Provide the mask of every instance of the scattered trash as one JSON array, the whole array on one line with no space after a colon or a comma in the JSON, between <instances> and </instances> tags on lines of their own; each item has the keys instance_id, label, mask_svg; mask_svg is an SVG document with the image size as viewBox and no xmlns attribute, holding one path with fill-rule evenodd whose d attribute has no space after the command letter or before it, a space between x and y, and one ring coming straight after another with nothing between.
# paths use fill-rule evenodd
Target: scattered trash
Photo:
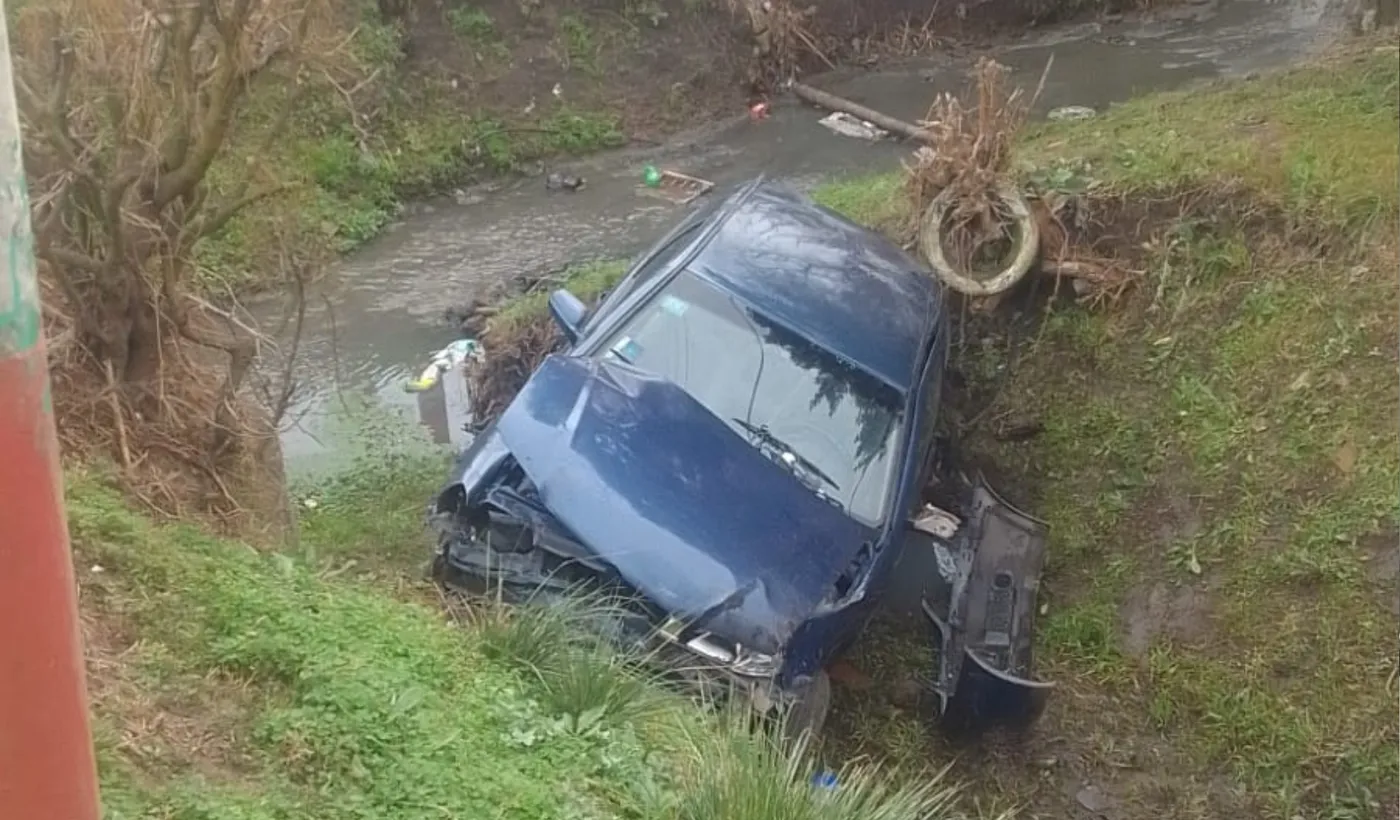
<instances>
[{"instance_id":1,"label":"scattered trash","mask_svg":"<svg viewBox=\"0 0 1400 820\"><path fill-rule=\"evenodd\" d=\"M811 783L814 788L830 791L833 791L838 788L838 776L833 772L826 770L815 773L811 779Z\"/></svg>"},{"instance_id":2,"label":"scattered trash","mask_svg":"<svg viewBox=\"0 0 1400 820\"><path fill-rule=\"evenodd\" d=\"M888 136L889 132L876 126L868 121L861 120L844 112L836 111L818 121L824 126L835 133L845 136L873 141L882 139Z\"/></svg>"},{"instance_id":3,"label":"scattered trash","mask_svg":"<svg viewBox=\"0 0 1400 820\"><path fill-rule=\"evenodd\" d=\"M563 190L576 191L581 189L585 186L586 182L584 178L577 176L563 174L555 172L548 175L546 179L546 188L549 190Z\"/></svg>"},{"instance_id":4,"label":"scattered trash","mask_svg":"<svg viewBox=\"0 0 1400 820\"><path fill-rule=\"evenodd\" d=\"M1088 785L1078 791L1076 795L1077 802L1086 810L1096 817L1103 817L1113 806L1113 801L1100 789L1094 785Z\"/></svg>"},{"instance_id":5,"label":"scattered trash","mask_svg":"<svg viewBox=\"0 0 1400 820\"><path fill-rule=\"evenodd\" d=\"M903 121L862 105L796 81L791 81L786 85L797 97L812 104L834 112L843 112L868 125L872 123L888 132L921 142L928 142L930 135L925 128Z\"/></svg>"},{"instance_id":6,"label":"scattered trash","mask_svg":"<svg viewBox=\"0 0 1400 820\"><path fill-rule=\"evenodd\" d=\"M1048 119L1053 121L1080 120L1092 118L1096 116L1096 111L1092 108L1085 106L1063 106L1052 110L1047 114Z\"/></svg>"},{"instance_id":7,"label":"scattered trash","mask_svg":"<svg viewBox=\"0 0 1400 820\"><path fill-rule=\"evenodd\" d=\"M313 497L307 497L302 502L304 507L309 510L314 510L319 507L319 503L317 499Z\"/></svg>"},{"instance_id":8,"label":"scattered trash","mask_svg":"<svg viewBox=\"0 0 1400 820\"><path fill-rule=\"evenodd\" d=\"M765 101L758 101L749 106L749 112L750 120L756 122L765 119L770 115L771 111L769 103Z\"/></svg>"},{"instance_id":9,"label":"scattered trash","mask_svg":"<svg viewBox=\"0 0 1400 820\"><path fill-rule=\"evenodd\" d=\"M714 182L668 170L658 170L649 165L643 176L643 184L637 190L644 195L664 199L678 205L685 205L702 195L709 193L714 187ZM654 183L652 173L655 172Z\"/></svg>"},{"instance_id":10,"label":"scattered trash","mask_svg":"<svg viewBox=\"0 0 1400 820\"><path fill-rule=\"evenodd\" d=\"M457 340L433 355L430 363L417 378L406 383L405 390L412 393L427 391L437 385L443 373L451 368L458 367L469 358L482 358L485 352L479 342L474 339L467 338Z\"/></svg>"}]
</instances>

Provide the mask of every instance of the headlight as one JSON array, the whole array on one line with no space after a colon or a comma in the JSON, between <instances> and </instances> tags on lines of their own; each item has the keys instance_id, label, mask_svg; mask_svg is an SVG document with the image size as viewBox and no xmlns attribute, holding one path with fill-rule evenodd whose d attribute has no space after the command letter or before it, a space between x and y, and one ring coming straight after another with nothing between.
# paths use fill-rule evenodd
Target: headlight
<instances>
[{"instance_id":1,"label":"headlight","mask_svg":"<svg viewBox=\"0 0 1400 820\"><path fill-rule=\"evenodd\" d=\"M704 633L685 641L679 640L684 626L677 618L670 618L659 630L659 634L673 643L679 644L719 666L725 667L735 674L747 677L768 678L776 676L782 667L781 658L748 650L742 647L717 640L712 634Z\"/></svg>"},{"instance_id":2,"label":"headlight","mask_svg":"<svg viewBox=\"0 0 1400 820\"><path fill-rule=\"evenodd\" d=\"M749 677L772 677L777 675L781 667L781 660L773 656L761 653L748 651L739 646L737 656L730 668L737 674Z\"/></svg>"}]
</instances>

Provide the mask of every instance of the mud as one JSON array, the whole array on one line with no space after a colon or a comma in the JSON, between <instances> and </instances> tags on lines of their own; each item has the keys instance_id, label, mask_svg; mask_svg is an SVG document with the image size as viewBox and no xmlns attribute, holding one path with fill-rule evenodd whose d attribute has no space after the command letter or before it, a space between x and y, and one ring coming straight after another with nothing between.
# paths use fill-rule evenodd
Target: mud
<instances>
[{"instance_id":1,"label":"mud","mask_svg":"<svg viewBox=\"0 0 1400 820\"><path fill-rule=\"evenodd\" d=\"M642 166L652 163L710 179L724 188L763 172L806 189L835 176L895 169L908 147L895 142L868 143L834 135L816 123L823 113L779 98L769 119L753 124L739 110L736 117L688 132L655 148L620 150L552 169L584 176L589 184L580 192L548 192L541 178L524 178L467 190L411 208L388 234L347 260L314 297L304 332L298 374L303 390L294 414L300 420L282 436L290 472L332 470L342 463L343 437L355 432L337 418L351 399L365 399L412 420L419 400L402 389L403 381L426 364L428 355L453 339L453 328L442 320L443 309L526 276L539 276L586 259L627 257L640 251L678 216L676 208L635 194ZM1105 106L1144 93L1217 77L1245 74L1295 60L1324 45L1336 30L1326 4L1315 0L1225 0L1181 7L1166 13L1044 29L989 50L1014 70L1014 81L1032 89L1053 57L1036 113L1067 105ZM886 65L875 71L853 69L809 79L812 84L901 118L918 119L936 92L966 88L966 72L977 55L969 54ZM450 438L461 445L460 426L453 425Z\"/></svg>"},{"instance_id":2,"label":"mud","mask_svg":"<svg viewBox=\"0 0 1400 820\"><path fill-rule=\"evenodd\" d=\"M1131 591L1120 615L1126 631L1121 645L1130 656L1144 658L1155 640L1162 637L1186 644L1197 642L1209 634L1211 626L1211 602L1208 591L1204 586L1170 585L1159 581L1150 587Z\"/></svg>"},{"instance_id":3,"label":"mud","mask_svg":"<svg viewBox=\"0 0 1400 820\"><path fill-rule=\"evenodd\" d=\"M1378 597L1393 614L1400 615L1400 595L1396 588L1396 581L1400 576L1400 534L1393 530L1388 530L1380 534L1364 539L1361 544L1362 554L1365 558L1365 577Z\"/></svg>"}]
</instances>

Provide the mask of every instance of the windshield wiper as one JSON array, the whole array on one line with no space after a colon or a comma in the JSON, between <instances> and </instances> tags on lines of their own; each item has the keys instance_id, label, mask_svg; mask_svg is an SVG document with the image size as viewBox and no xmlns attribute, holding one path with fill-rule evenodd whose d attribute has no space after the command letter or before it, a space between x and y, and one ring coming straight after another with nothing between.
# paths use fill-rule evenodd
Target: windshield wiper
<instances>
[{"instance_id":1,"label":"windshield wiper","mask_svg":"<svg viewBox=\"0 0 1400 820\"><path fill-rule=\"evenodd\" d=\"M733 421L759 441L777 450L781 451L784 456L789 457L801 467L830 485L834 489L839 492L840 488L839 484L812 462L798 453L787 443L773 434L766 425L757 425L734 416Z\"/></svg>"}]
</instances>

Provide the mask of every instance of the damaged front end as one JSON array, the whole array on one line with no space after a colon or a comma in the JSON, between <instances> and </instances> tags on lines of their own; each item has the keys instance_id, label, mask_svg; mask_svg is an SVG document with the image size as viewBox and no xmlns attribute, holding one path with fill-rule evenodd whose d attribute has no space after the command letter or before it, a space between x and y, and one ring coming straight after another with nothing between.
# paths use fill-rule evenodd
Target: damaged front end
<instances>
[{"instance_id":1,"label":"damaged front end","mask_svg":"<svg viewBox=\"0 0 1400 820\"><path fill-rule=\"evenodd\" d=\"M590 609L589 631L625 651L647 658L709 703L737 696L751 703L759 713L778 715L790 708L802 686L786 686L783 677L784 657L781 651L764 652L718 634L705 627L739 605L732 599L697 617L682 618L639 591L617 568L581 543L544 506L533 483L508 452L502 449L489 462L489 475L475 476L482 481L470 494L463 483L452 483L439 495L428 518L439 545L433 564L433 580L450 588L515 604L545 604L584 597L607 603ZM739 589L729 598L741 599L749 589ZM500 446L486 441L485 450Z\"/></svg>"},{"instance_id":2,"label":"damaged front end","mask_svg":"<svg viewBox=\"0 0 1400 820\"><path fill-rule=\"evenodd\" d=\"M1047 525L1008 503L979 474L973 482L964 481L961 516L929 504L913 524L918 537L910 548L922 547L934 558L935 571L925 573L921 607L933 627L936 659L933 680L941 726L951 733L976 731L998 725L1025 729L1042 715L1053 684L1034 679L1032 668L1033 625L1047 541Z\"/></svg>"},{"instance_id":3,"label":"damaged front end","mask_svg":"<svg viewBox=\"0 0 1400 820\"><path fill-rule=\"evenodd\" d=\"M666 668L714 693L739 689L764 712L789 704L813 686L830 651L830 630L812 624L833 613L842 575L860 555L868 555L872 531L798 481L675 384L620 363L555 356L546 360L499 418L460 457L452 480L435 501L432 518L440 537L439 573L447 583L517 602L587 591L624 604L618 618L605 630L663 660Z\"/></svg>"}]
</instances>

